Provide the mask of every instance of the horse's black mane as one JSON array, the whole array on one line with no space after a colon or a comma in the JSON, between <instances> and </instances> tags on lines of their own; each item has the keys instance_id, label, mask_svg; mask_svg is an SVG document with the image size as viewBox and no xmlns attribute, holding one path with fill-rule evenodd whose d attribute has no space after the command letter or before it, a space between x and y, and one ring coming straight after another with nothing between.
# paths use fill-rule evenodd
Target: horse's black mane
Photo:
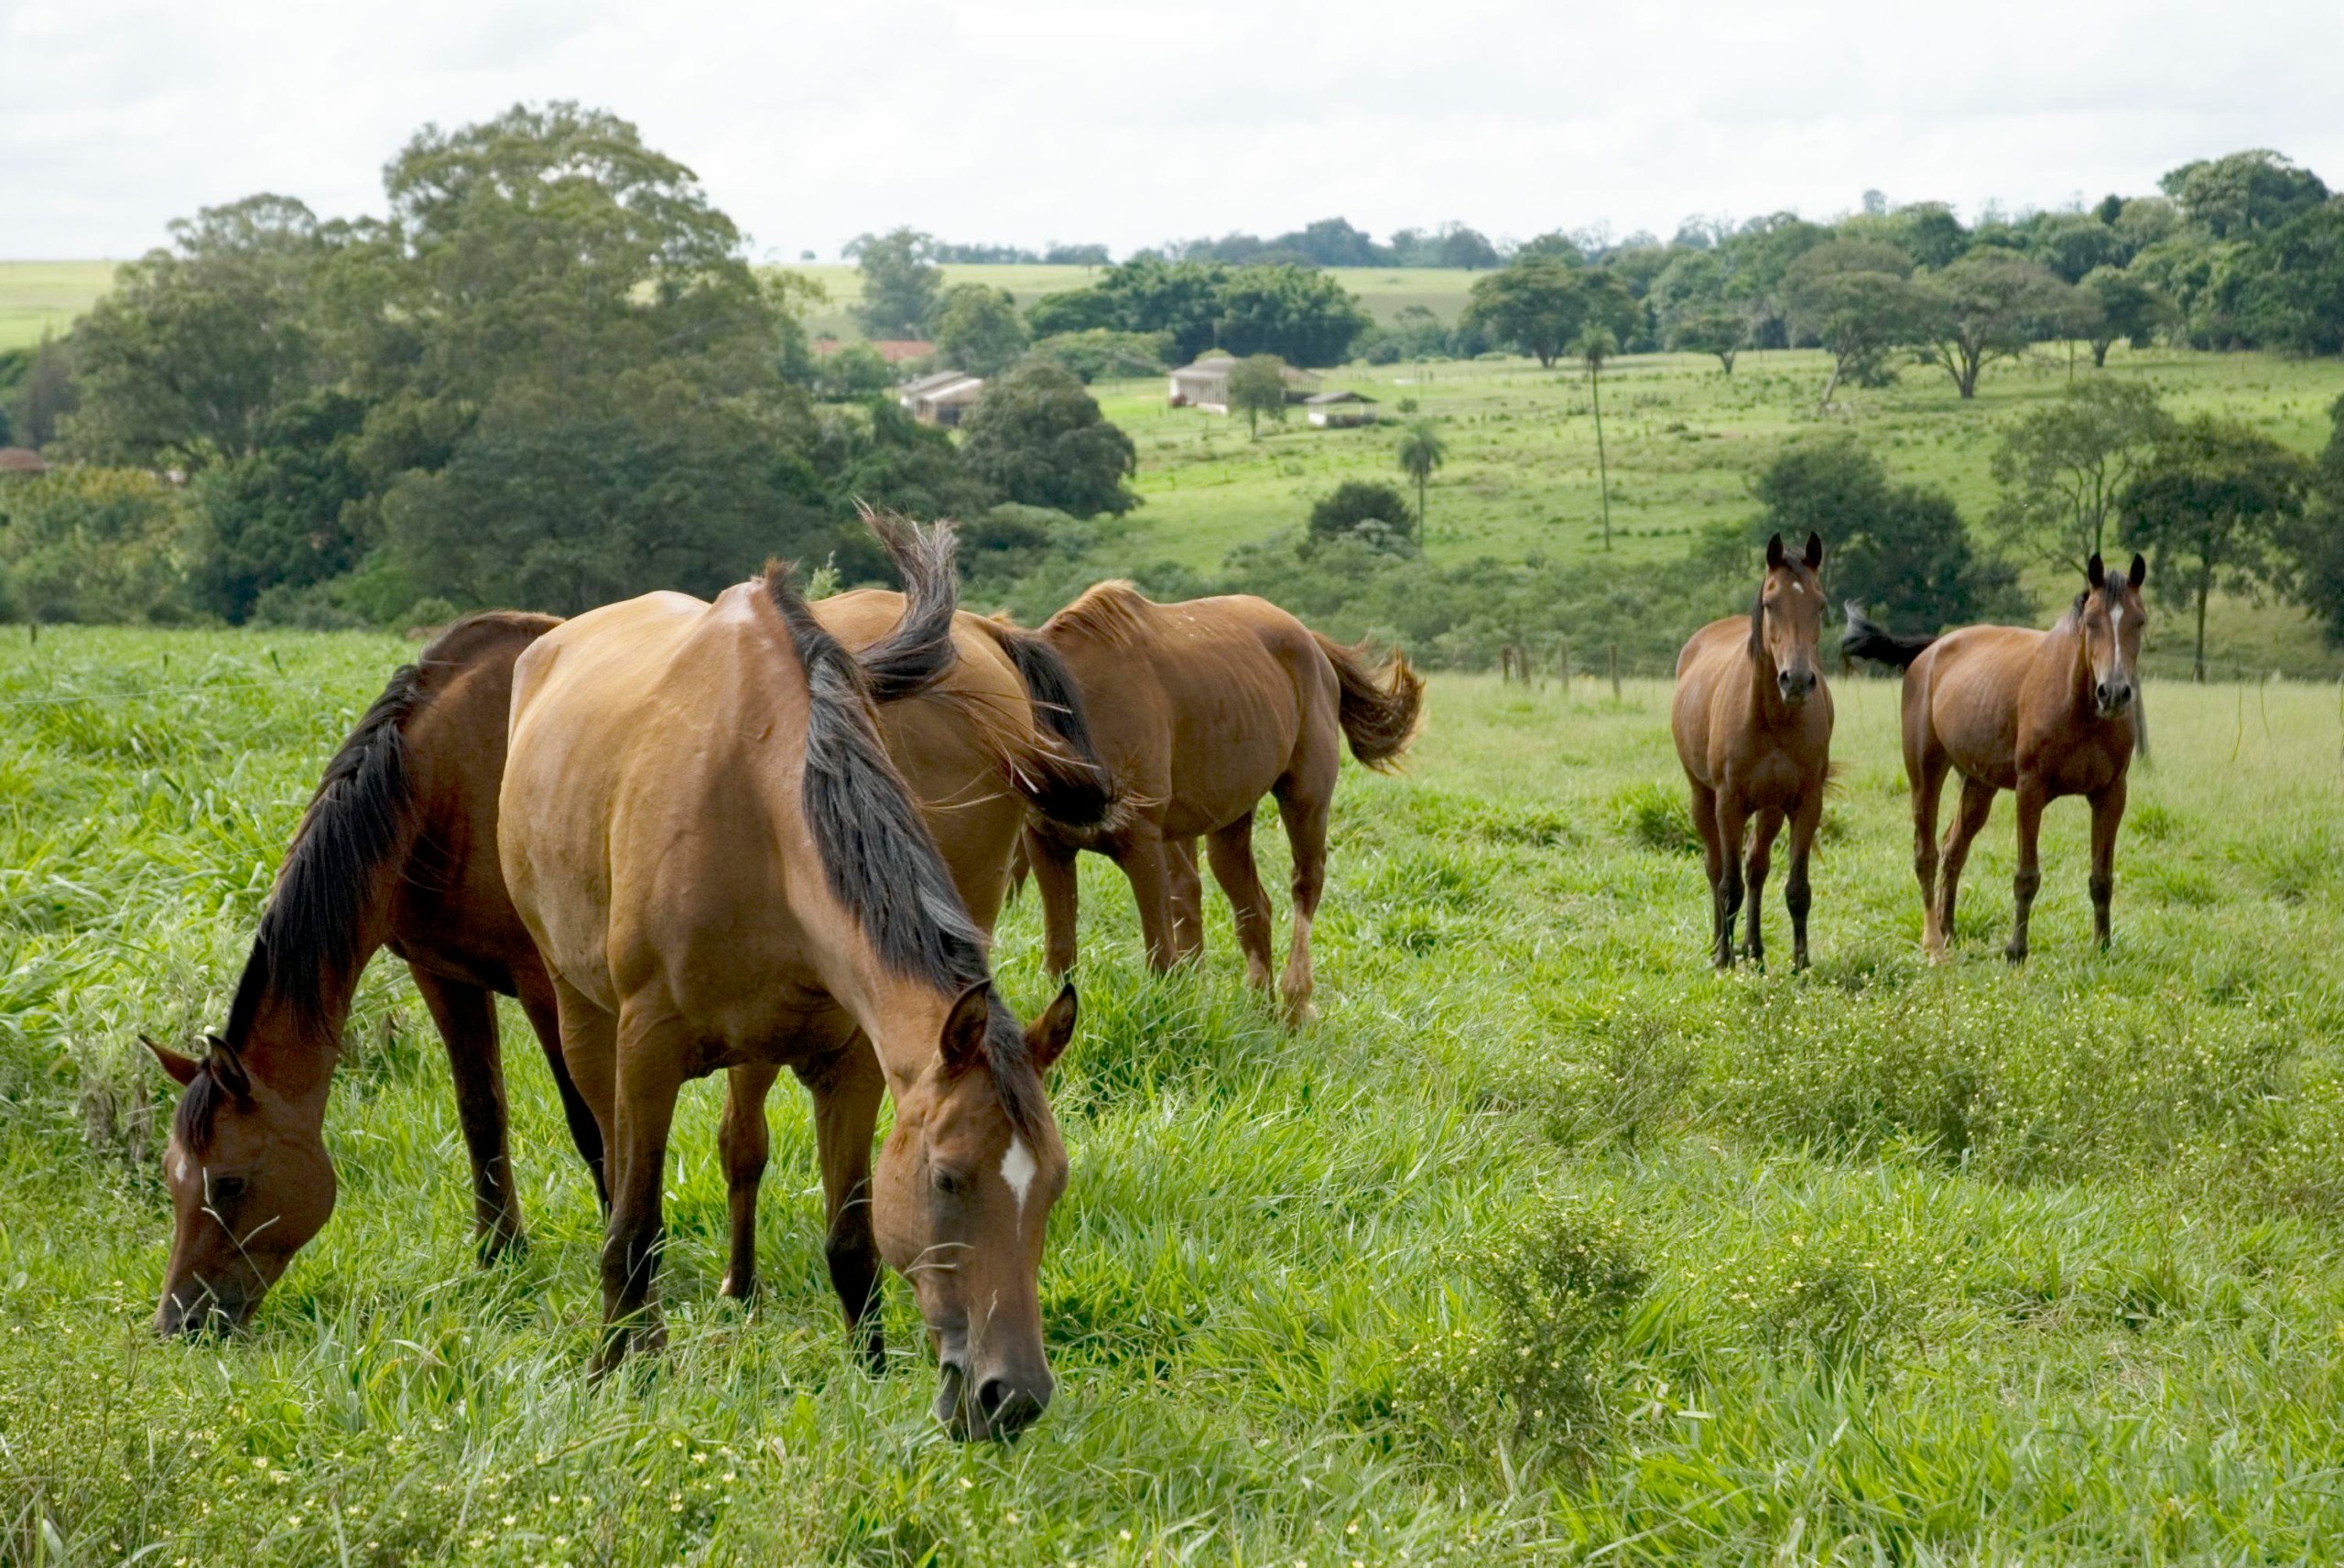
<instances>
[{"instance_id":1,"label":"horse's black mane","mask_svg":"<svg viewBox=\"0 0 2344 1568\"><path fill-rule=\"evenodd\" d=\"M984 937L965 909L944 860L881 741L873 717L870 684L861 664L815 620L787 564L768 567L765 589L786 624L807 681L809 695L801 801L833 894L851 912L889 968L954 995L992 981ZM998 1098L1015 1130L1033 1142L1048 1121L1046 1095L1018 1023L994 991L983 1045Z\"/></svg>"}]
</instances>

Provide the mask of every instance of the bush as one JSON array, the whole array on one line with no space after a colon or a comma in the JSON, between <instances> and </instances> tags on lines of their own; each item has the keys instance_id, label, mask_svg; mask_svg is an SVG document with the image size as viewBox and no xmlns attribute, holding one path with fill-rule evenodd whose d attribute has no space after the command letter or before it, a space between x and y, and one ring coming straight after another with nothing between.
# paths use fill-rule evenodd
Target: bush
<instances>
[{"instance_id":1,"label":"bush","mask_svg":"<svg viewBox=\"0 0 2344 1568\"><path fill-rule=\"evenodd\" d=\"M1167 332L1135 332L1094 329L1053 334L1038 341L1028 356L1059 365L1086 384L1098 380L1153 375L1167 368L1170 344Z\"/></svg>"},{"instance_id":2,"label":"bush","mask_svg":"<svg viewBox=\"0 0 2344 1568\"><path fill-rule=\"evenodd\" d=\"M0 481L0 615L32 622L168 622L185 620L190 517L183 493L148 472L76 465L38 476Z\"/></svg>"},{"instance_id":3,"label":"bush","mask_svg":"<svg viewBox=\"0 0 2344 1568\"><path fill-rule=\"evenodd\" d=\"M1308 535L1315 542L1351 539L1387 554L1413 552L1416 521L1413 508L1397 487L1383 481L1346 481L1313 505L1308 518Z\"/></svg>"},{"instance_id":4,"label":"bush","mask_svg":"<svg viewBox=\"0 0 2344 1568\"><path fill-rule=\"evenodd\" d=\"M962 423L961 458L968 471L1010 500L1086 517L1103 513L1120 514L1139 503L1123 482L1136 469L1136 451L1128 435L1107 420L1076 376L1057 364L1029 361L991 382Z\"/></svg>"},{"instance_id":5,"label":"bush","mask_svg":"<svg viewBox=\"0 0 2344 1568\"><path fill-rule=\"evenodd\" d=\"M1625 1314L1644 1292L1648 1279L1620 1217L1568 1200L1549 1200L1486 1247L1460 1260L1459 1269L1477 1285L1485 1303L1475 1321L1416 1346L1398 1401L1441 1444L1480 1458L1492 1438L1546 1445L1579 1456L1600 1444L1610 1417L1603 1389L1611 1344Z\"/></svg>"}]
</instances>

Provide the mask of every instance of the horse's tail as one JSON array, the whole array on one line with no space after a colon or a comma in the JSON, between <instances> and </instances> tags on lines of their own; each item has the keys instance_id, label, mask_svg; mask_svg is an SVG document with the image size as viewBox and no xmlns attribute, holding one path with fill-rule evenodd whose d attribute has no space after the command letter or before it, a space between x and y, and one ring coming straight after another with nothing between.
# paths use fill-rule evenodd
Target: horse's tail
<instances>
[{"instance_id":1,"label":"horse's tail","mask_svg":"<svg viewBox=\"0 0 2344 1568\"><path fill-rule=\"evenodd\" d=\"M1340 687L1340 722L1354 756L1366 766L1390 772L1413 739L1421 717L1424 681L1397 649L1380 669L1370 665L1366 645L1351 649L1314 631L1313 636L1336 674Z\"/></svg>"},{"instance_id":2,"label":"horse's tail","mask_svg":"<svg viewBox=\"0 0 2344 1568\"><path fill-rule=\"evenodd\" d=\"M1902 635L1892 633L1862 614L1859 604L1851 599L1843 605L1846 619L1841 645L1844 654L1899 668L1909 666L1922 653L1937 640L1936 635Z\"/></svg>"},{"instance_id":3,"label":"horse's tail","mask_svg":"<svg viewBox=\"0 0 2344 1568\"><path fill-rule=\"evenodd\" d=\"M1041 634L989 618L976 622L1001 649L1026 685L1040 743L1027 747L1012 762L1012 780L1018 791L1045 819L1069 827L1093 829L1112 827L1126 811L1128 804L1119 782L1098 753L1079 686L1062 657Z\"/></svg>"},{"instance_id":4,"label":"horse's tail","mask_svg":"<svg viewBox=\"0 0 2344 1568\"><path fill-rule=\"evenodd\" d=\"M873 701L883 704L911 697L932 687L951 670L957 655L952 637L953 621L959 608L956 524L941 519L924 528L902 515L863 507L862 519L878 539L902 577L905 606L894 629L856 655Z\"/></svg>"}]
</instances>

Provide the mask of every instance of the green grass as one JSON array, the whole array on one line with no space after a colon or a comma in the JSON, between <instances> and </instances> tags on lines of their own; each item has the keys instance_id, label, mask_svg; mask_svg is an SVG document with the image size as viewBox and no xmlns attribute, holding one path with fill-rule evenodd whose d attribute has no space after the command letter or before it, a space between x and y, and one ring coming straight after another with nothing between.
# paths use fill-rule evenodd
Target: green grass
<instances>
[{"instance_id":1,"label":"green grass","mask_svg":"<svg viewBox=\"0 0 2344 1568\"><path fill-rule=\"evenodd\" d=\"M1436 560L1521 559L1535 554L1601 569L1611 562L1674 559L1703 525L1754 514L1751 480L1787 442L1847 429L1881 452L1897 478L1944 487L1975 524L1996 503L1991 458L2010 421L2066 388L2067 361L2047 351L1988 371L1974 402L1961 402L1942 373L1908 368L1894 387L1845 395L1844 410L1818 417L1814 404L1829 368L1818 351L1746 353L1730 378L1708 357L1647 354L1615 360L1604 373L1603 405L1612 482L1612 551L1602 551L1596 438L1583 369L1501 359L1327 371L1327 386L1356 388L1379 400L1385 425L1344 430L1312 430L1298 416L1250 440L1243 421L1167 406L1160 380L1097 387L1105 411L1135 439L1143 503L1113 546L1121 562L1167 560L1210 571L1233 546L1302 528L1312 501L1346 478L1384 479L1408 489L1394 460L1394 423L1412 416L1437 419L1450 455L1428 489L1425 544ZM2151 381L2178 414L2215 409L2250 421L2309 454L2328 438L2328 409L2344 389L2344 365L2335 361L2115 350L2105 374ZM2291 609L2218 600L2208 630L2210 657L2233 671L2330 675L2344 668L2308 620ZM2187 654L2180 606L2162 600L2152 655L2163 663ZM2035 580L2044 603L2065 599L2067 583Z\"/></svg>"},{"instance_id":2,"label":"green grass","mask_svg":"<svg viewBox=\"0 0 2344 1568\"><path fill-rule=\"evenodd\" d=\"M1345 777L1319 936L1321 1022L1289 1037L1242 989L1220 900L1200 973L1146 977L1126 896L1099 862L1085 863L1084 1024L1052 1087L1075 1172L1054 1219L1041 1287L1060 1398L1016 1447L955 1448L934 1431L924 1357L875 1383L851 1367L819 1261L817 1180L802 1101L782 1094L761 1228L768 1295L745 1312L716 1299L724 1206L709 1083L688 1093L669 1183L668 1354L596 1389L582 1373L597 1315L595 1208L517 1013L506 1012L519 1170L535 1249L494 1271L471 1264L469 1184L439 1049L407 982L379 964L364 991L330 1123L342 1204L239 1341L158 1346L144 1333L166 1249L154 1075L135 1041L218 1025L279 848L328 750L407 649L387 638L54 630L0 650L0 1562L830 1563L2304 1562L2344 1554L2344 1090L2339 704L2332 687L2155 686L2156 762L2139 774L2120 858L2114 950L2089 950L2081 807L2053 807L2029 967L2001 964L2012 859L2007 802L1972 858L1956 963L1923 965L1889 685L1839 685L1840 782L1818 860L1812 974L1709 974L1705 888L1677 817L1664 687L1530 691L1443 676L1409 774ZM1005 921L1000 967L1022 1006L1043 995L1031 899ZM890 1284L893 1343L915 1343L907 1293ZM1766 897L1774 948L1786 949L1778 868Z\"/></svg>"},{"instance_id":3,"label":"green grass","mask_svg":"<svg viewBox=\"0 0 2344 1568\"><path fill-rule=\"evenodd\" d=\"M111 287L117 263L110 261L0 261L0 351L36 343L46 330L60 335Z\"/></svg>"}]
</instances>

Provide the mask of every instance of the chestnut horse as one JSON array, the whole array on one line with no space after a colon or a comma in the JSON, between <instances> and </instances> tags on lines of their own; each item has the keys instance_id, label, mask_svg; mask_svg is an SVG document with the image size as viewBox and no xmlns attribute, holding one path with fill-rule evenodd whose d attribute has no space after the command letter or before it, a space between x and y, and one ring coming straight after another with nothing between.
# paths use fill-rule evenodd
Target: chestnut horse
<instances>
[{"instance_id":1,"label":"chestnut horse","mask_svg":"<svg viewBox=\"0 0 2344 1568\"><path fill-rule=\"evenodd\" d=\"M553 986L505 891L494 841L514 664L523 649L559 622L516 612L490 612L458 622L401 670L336 754L290 848L222 1037L201 1062L155 1048L185 1095L165 1164L177 1219L157 1325L164 1333L239 1323L331 1209L334 1175L321 1136L325 1095L352 997L366 961L384 945L406 959L446 1043L473 1170L478 1228L487 1258L523 1241L519 1206L512 1185L494 992L519 996L552 1065L573 1139L602 1191L602 1132L561 1062ZM1014 789L1039 808L1094 822L1109 809L1108 786L1064 697L1069 682L1043 649L1004 647L1002 628L963 612L953 623L958 659L931 687L919 685L934 663L933 618L951 610L950 557L920 555L906 534L883 532L918 606L892 592L853 591L823 601L817 611L863 663L880 694L884 737L947 841L972 818L969 804ZM754 1200L766 1154L762 1104L771 1076L736 1075L722 1135L736 1225L726 1292L744 1294L754 1283ZM1031 668L1030 719L1001 702L1003 683ZM1005 857L1018 827L990 822L991 843Z\"/></svg>"},{"instance_id":2,"label":"chestnut horse","mask_svg":"<svg viewBox=\"0 0 2344 1568\"><path fill-rule=\"evenodd\" d=\"M1818 572L1825 555L1821 538L1810 532L1802 558L1787 555L1779 533L1770 539L1757 598L1749 614L1717 620L1694 633L1679 654L1672 708L1672 735L1691 790L1691 815L1704 843L1712 908L1712 957L1720 969L1735 962L1734 925L1744 902L1744 827L1754 819L1747 842L1748 955L1756 963L1765 960L1760 905L1774 840L1786 819L1791 827L1790 865L1784 897L1792 922L1794 969L1808 965L1809 860L1829 782L1833 706L1820 672L1817 650L1824 600Z\"/></svg>"},{"instance_id":3,"label":"chestnut horse","mask_svg":"<svg viewBox=\"0 0 2344 1568\"><path fill-rule=\"evenodd\" d=\"M943 1369L936 1412L957 1436L1010 1435L1038 1417L1052 1393L1036 1285L1047 1220L1068 1169L1041 1076L1070 1038L1076 1007L1070 987L1024 1031L992 985L985 938L880 740L865 673L808 609L784 567L710 603L662 593L588 612L538 639L518 663L498 840L508 888L555 980L564 1058L605 1135L612 1200L602 1265L605 1336L596 1369L661 1336L652 1294L661 1238L666 1145L678 1091L689 1078L740 1065L788 1065L810 1085L831 1228L831 1268L869 1357L881 1356L869 1247L910 1281ZM892 1094L895 1119L872 1179L870 1144L882 1092ZM1012 821L989 881L1004 884ZM982 885L988 866L961 869Z\"/></svg>"},{"instance_id":4,"label":"chestnut horse","mask_svg":"<svg viewBox=\"0 0 2344 1568\"><path fill-rule=\"evenodd\" d=\"M2097 944L2108 946L2115 842L2126 802L2127 775L2133 749L2138 649L2148 619L2140 591L2148 567L2137 554L2125 573L2109 575L2097 553L2087 565L2087 588L2049 632L1980 624L1933 637L1889 635L1849 606L1844 648L1851 654L1905 668L1902 696L1903 748L1915 825L1915 867L1924 905L1926 953L1942 960L1953 929L1959 878L1972 842L1986 823L1997 790L2016 794L2018 850L2013 932L2004 955L2013 964L2027 957L2030 910L2041 882L2037 844L2044 808L2055 797L2082 795L2092 811L2089 884ZM1963 786L1958 816L1938 846L1936 825L1947 772L1959 772Z\"/></svg>"},{"instance_id":5,"label":"chestnut horse","mask_svg":"<svg viewBox=\"0 0 2344 1568\"><path fill-rule=\"evenodd\" d=\"M1287 1021L1299 1023L1311 1011L1310 927L1324 883L1328 824L1343 740L1364 765L1389 771L1415 735L1424 684L1398 654L1381 670L1262 599L1240 595L1157 605L1123 581L1098 584L1039 628L1038 636L1064 660L1087 702L1091 737L1132 808L1125 819L1087 831L1049 821L1029 826L1026 849L1045 911L1048 972L1062 975L1074 963L1078 909L1075 855L1083 849L1107 854L1133 885L1150 963L1159 971L1202 950L1197 838L1204 837L1214 875L1231 902L1250 983L1263 989L1270 983L1272 914L1251 850L1255 808L1264 794L1275 796L1292 850L1293 938L1280 989Z\"/></svg>"}]
</instances>

